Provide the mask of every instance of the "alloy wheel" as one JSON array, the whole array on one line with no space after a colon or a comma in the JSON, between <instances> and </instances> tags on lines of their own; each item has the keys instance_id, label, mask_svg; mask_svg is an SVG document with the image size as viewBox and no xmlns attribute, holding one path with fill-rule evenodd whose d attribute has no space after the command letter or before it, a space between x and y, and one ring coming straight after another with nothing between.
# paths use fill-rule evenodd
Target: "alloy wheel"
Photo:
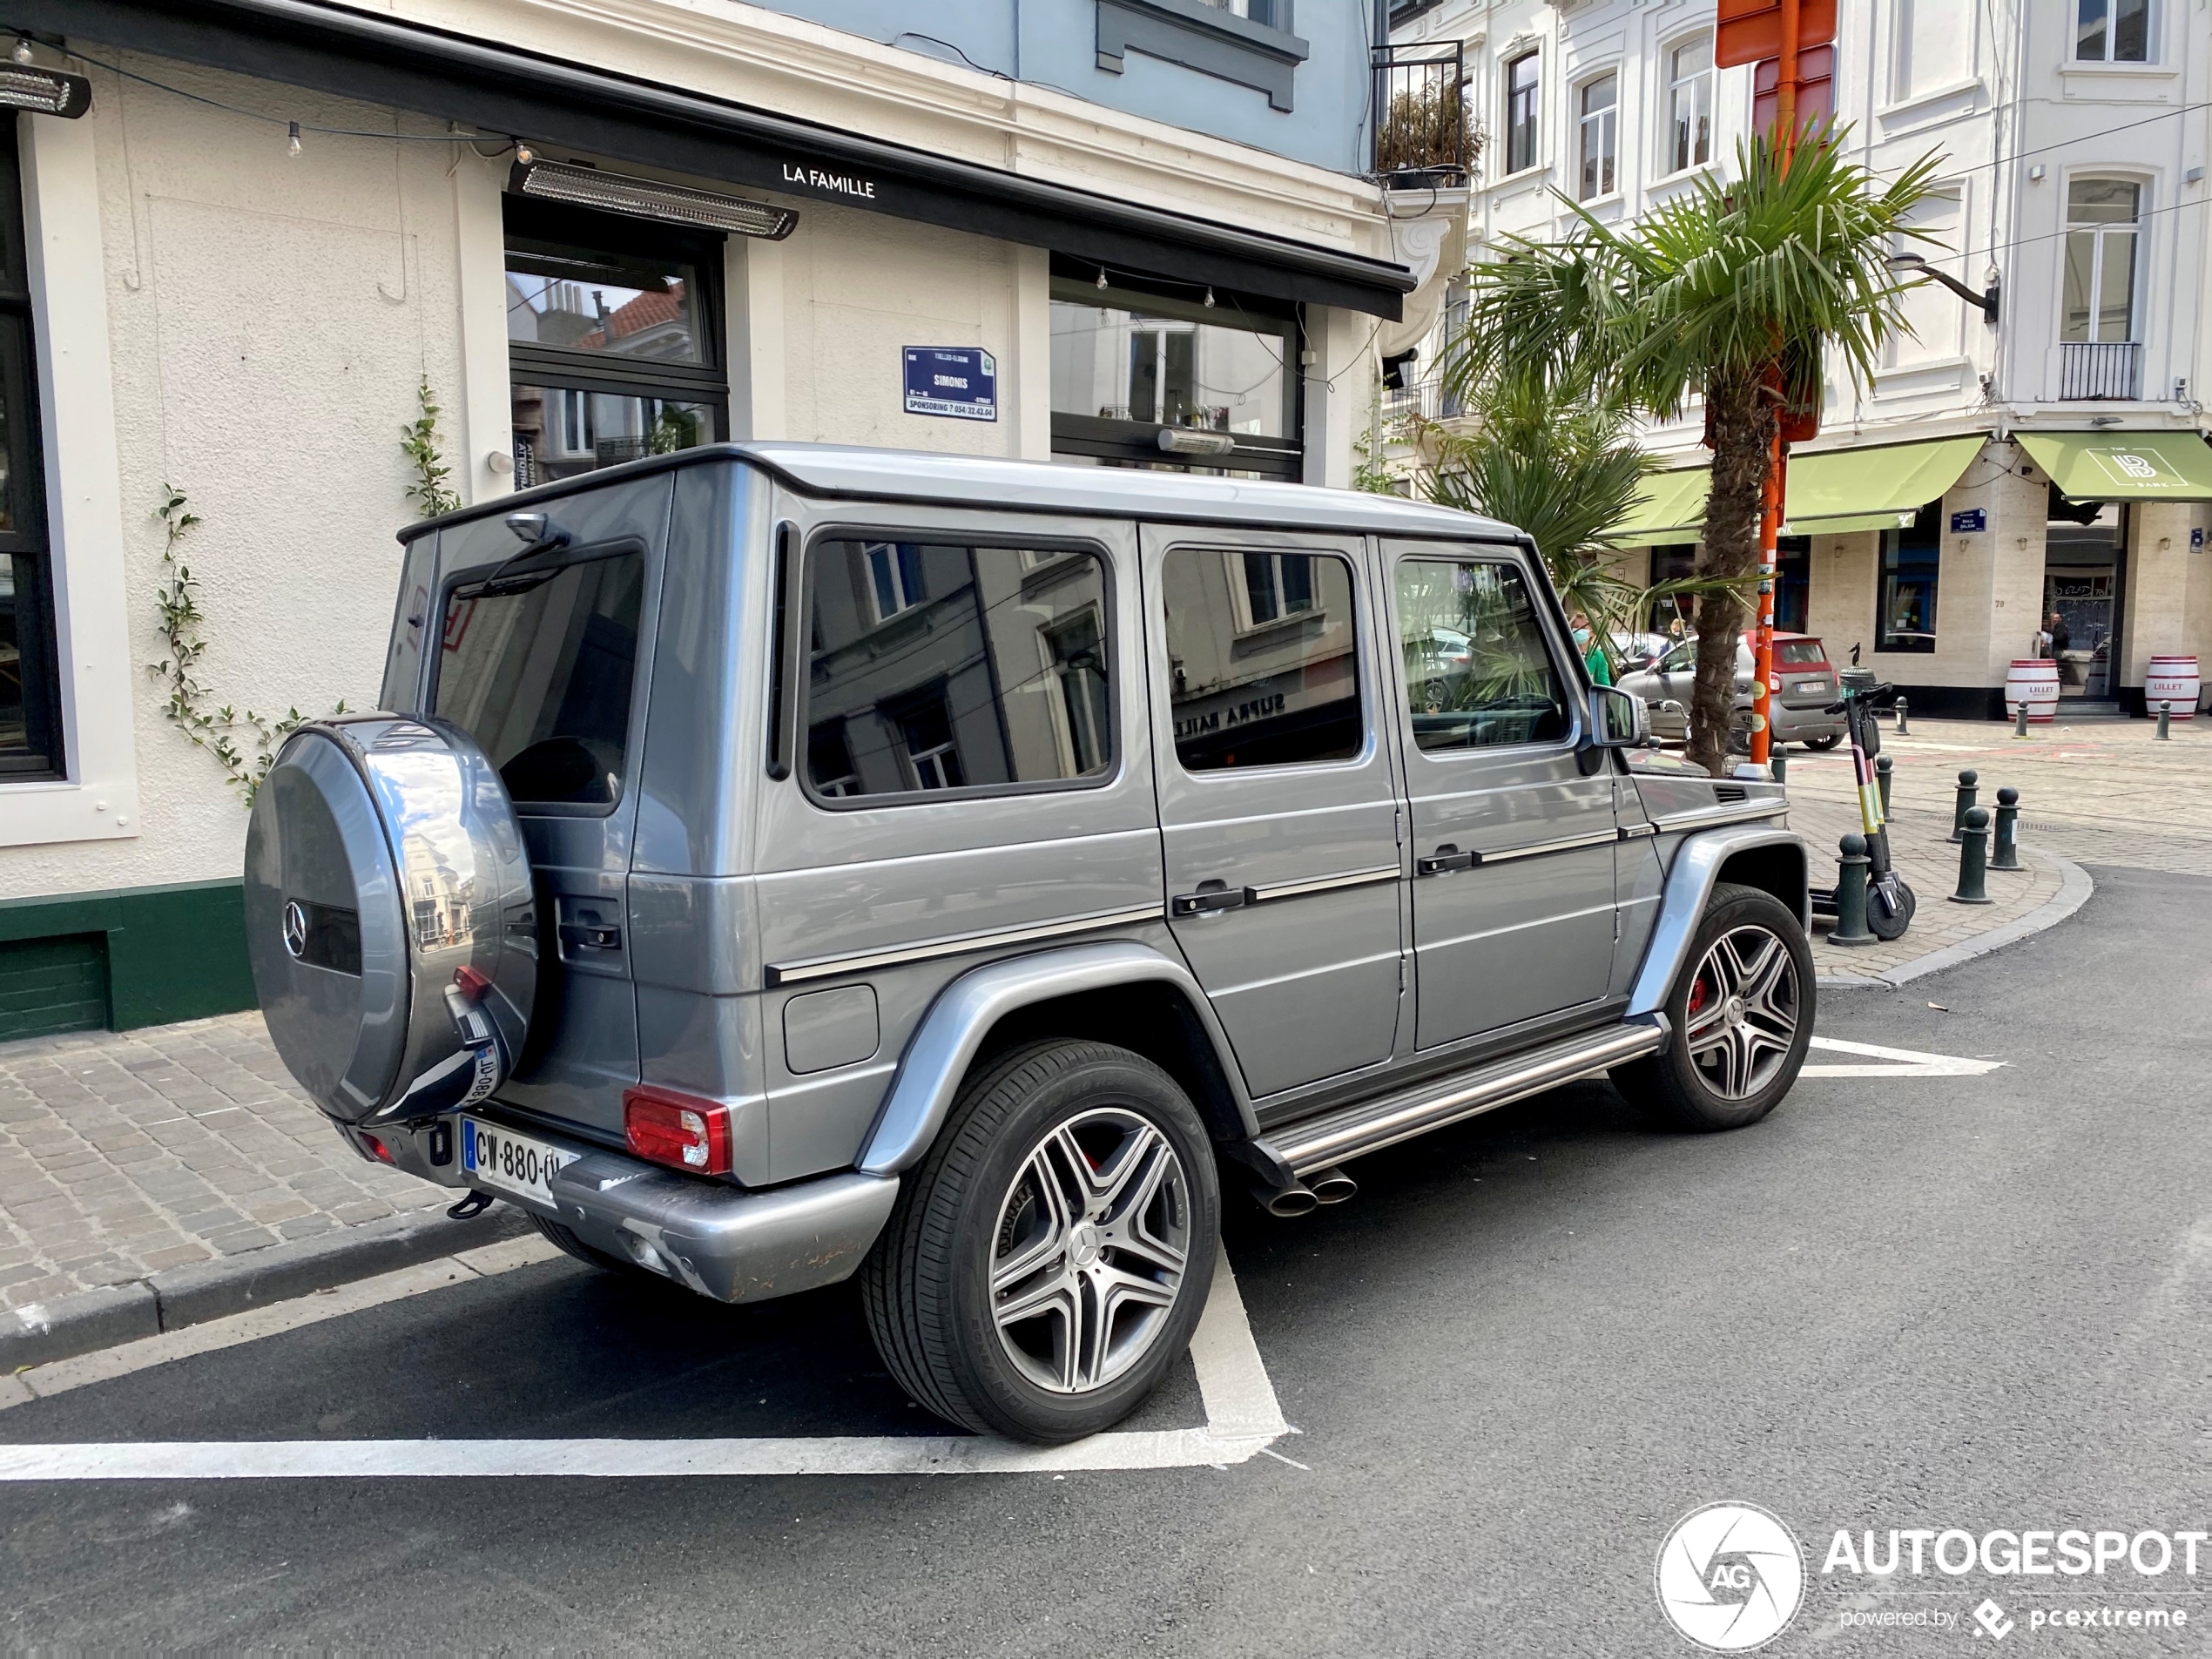
<instances>
[{"instance_id":1,"label":"alloy wheel","mask_svg":"<svg viewBox=\"0 0 2212 1659\"><path fill-rule=\"evenodd\" d=\"M1000 1206L990 1270L991 1308L999 1339L1015 1366L1035 1385L1055 1393L1077 1394L1101 1388L1142 1360L1166 1329L1185 1275L1192 1216L1188 1176L1171 1143L1153 1123L1132 1110L1109 1106L1086 1111L1049 1130L1024 1156Z\"/></svg>"},{"instance_id":2,"label":"alloy wheel","mask_svg":"<svg viewBox=\"0 0 2212 1659\"><path fill-rule=\"evenodd\" d=\"M1785 942L1764 927L1748 926L1730 930L1714 941L1696 969L1687 1006L1684 1040L1692 1062L1715 1096L1734 1102L1750 1098L1769 1085L1785 1063L1797 1036L1801 1001L1796 963Z\"/></svg>"}]
</instances>

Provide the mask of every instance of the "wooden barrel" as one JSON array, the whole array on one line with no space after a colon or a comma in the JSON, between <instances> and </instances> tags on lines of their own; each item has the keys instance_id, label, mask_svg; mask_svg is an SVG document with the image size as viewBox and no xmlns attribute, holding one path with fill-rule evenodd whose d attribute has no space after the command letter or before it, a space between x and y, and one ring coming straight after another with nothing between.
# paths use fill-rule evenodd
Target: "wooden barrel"
<instances>
[{"instance_id":1,"label":"wooden barrel","mask_svg":"<svg viewBox=\"0 0 2212 1659\"><path fill-rule=\"evenodd\" d=\"M2152 656L2148 665L2145 685L2146 711L2155 718L2161 702L2170 702L2173 721L2193 719L2202 691L2198 661L2195 656Z\"/></svg>"},{"instance_id":2,"label":"wooden barrel","mask_svg":"<svg viewBox=\"0 0 2212 1659\"><path fill-rule=\"evenodd\" d=\"M2005 685L2006 718L2016 718L2020 703L2026 702L2030 724L2047 724L2054 721L2059 696L2058 663L2047 658L2013 659Z\"/></svg>"}]
</instances>

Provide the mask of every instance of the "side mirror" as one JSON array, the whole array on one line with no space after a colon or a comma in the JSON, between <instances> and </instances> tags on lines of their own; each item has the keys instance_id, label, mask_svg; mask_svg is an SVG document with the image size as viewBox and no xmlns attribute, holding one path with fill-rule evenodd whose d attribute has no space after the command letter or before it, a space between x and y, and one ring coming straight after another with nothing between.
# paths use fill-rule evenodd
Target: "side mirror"
<instances>
[{"instance_id":1,"label":"side mirror","mask_svg":"<svg viewBox=\"0 0 2212 1659\"><path fill-rule=\"evenodd\" d=\"M1643 699L1614 686L1590 687L1588 742L1596 748L1636 748L1647 745L1650 735L1649 711Z\"/></svg>"}]
</instances>

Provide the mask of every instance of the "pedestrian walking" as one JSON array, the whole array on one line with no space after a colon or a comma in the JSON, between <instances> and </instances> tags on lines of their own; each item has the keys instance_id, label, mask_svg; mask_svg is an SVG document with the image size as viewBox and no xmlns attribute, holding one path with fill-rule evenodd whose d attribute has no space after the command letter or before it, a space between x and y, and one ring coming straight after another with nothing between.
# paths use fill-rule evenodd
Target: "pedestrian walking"
<instances>
[{"instance_id":1,"label":"pedestrian walking","mask_svg":"<svg viewBox=\"0 0 2212 1659\"><path fill-rule=\"evenodd\" d=\"M1578 610L1570 618L1574 641L1581 653L1594 685L1610 686L1613 683L1611 666L1602 643L1597 640L1587 614Z\"/></svg>"}]
</instances>

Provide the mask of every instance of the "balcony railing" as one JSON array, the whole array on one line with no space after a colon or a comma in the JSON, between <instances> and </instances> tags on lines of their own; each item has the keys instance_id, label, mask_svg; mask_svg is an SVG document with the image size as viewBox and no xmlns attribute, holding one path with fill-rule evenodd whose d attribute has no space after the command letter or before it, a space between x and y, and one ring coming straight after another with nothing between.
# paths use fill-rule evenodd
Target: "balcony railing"
<instances>
[{"instance_id":1,"label":"balcony railing","mask_svg":"<svg viewBox=\"0 0 2212 1659\"><path fill-rule=\"evenodd\" d=\"M2067 342L2061 344L2061 400L2137 400L2141 395L2141 344L2134 342Z\"/></svg>"},{"instance_id":2,"label":"balcony railing","mask_svg":"<svg viewBox=\"0 0 2212 1659\"><path fill-rule=\"evenodd\" d=\"M1373 57L1373 108L1375 111L1372 172L1393 183L1456 185L1464 182L1480 149L1466 107L1462 44L1457 40L1377 46Z\"/></svg>"},{"instance_id":3,"label":"balcony railing","mask_svg":"<svg viewBox=\"0 0 2212 1659\"><path fill-rule=\"evenodd\" d=\"M1460 398L1447 390L1440 378L1432 377L1397 388L1384 388L1381 412L1384 420L1395 421L1416 415L1424 420L1440 421L1455 417L1464 413Z\"/></svg>"}]
</instances>

